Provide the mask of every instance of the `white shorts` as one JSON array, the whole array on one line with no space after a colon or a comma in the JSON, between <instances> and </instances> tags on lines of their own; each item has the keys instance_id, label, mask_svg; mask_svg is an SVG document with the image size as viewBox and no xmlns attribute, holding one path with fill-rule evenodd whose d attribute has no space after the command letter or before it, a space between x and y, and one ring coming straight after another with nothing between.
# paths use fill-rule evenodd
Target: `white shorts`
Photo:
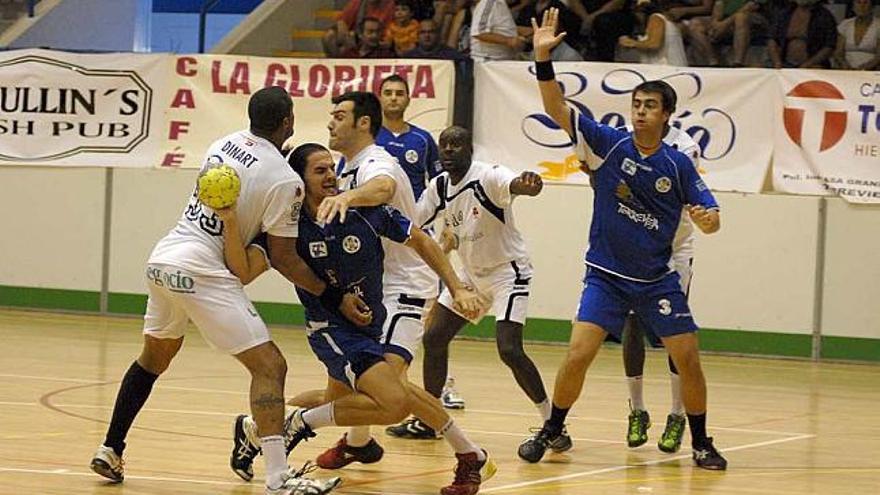
<instances>
[{"instance_id":1,"label":"white shorts","mask_svg":"<svg viewBox=\"0 0 880 495\"><path fill-rule=\"evenodd\" d=\"M422 341L424 334L424 317L426 313L426 308L430 307L431 300L416 298L412 298L400 293L384 294L383 301L387 314L383 328L382 343L387 351L401 356L409 363L414 357Z\"/></svg>"},{"instance_id":2,"label":"white shorts","mask_svg":"<svg viewBox=\"0 0 880 495\"><path fill-rule=\"evenodd\" d=\"M144 321L143 334L162 339L175 339L183 337L188 321L192 320L210 346L221 351L234 355L269 341L270 337L266 326L245 293L242 285L238 279L215 277L207 277L189 274L185 270L172 266L149 264L146 269L146 275L149 294Z\"/></svg>"},{"instance_id":3,"label":"white shorts","mask_svg":"<svg viewBox=\"0 0 880 495\"><path fill-rule=\"evenodd\" d=\"M478 323L487 313L491 313L499 321L508 321L525 324L527 316L530 280L532 276L532 267L528 259L522 259L471 274L467 273L459 274L462 282L475 288L485 301L480 311L476 317L470 320L474 324ZM448 289L445 287L439 298L438 303L462 317L468 319L453 307L453 299Z\"/></svg>"},{"instance_id":4,"label":"white shorts","mask_svg":"<svg viewBox=\"0 0 880 495\"><path fill-rule=\"evenodd\" d=\"M688 256L677 259L673 256L673 268L678 274L680 278L680 283L682 290L686 297L689 295L689 288L693 274L692 273L693 257Z\"/></svg>"}]
</instances>

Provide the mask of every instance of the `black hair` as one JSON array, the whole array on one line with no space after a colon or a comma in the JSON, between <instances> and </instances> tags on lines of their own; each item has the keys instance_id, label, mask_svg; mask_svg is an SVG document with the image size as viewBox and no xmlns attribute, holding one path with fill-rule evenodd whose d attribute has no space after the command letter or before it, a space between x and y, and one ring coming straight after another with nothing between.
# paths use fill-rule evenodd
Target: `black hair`
<instances>
[{"instance_id":1,"label":"black hair","mask_svg":"<svg viewBox=\"0 0 880 495\"><path fill-rule=\"evenodd\" d=\"M661 96L663 110L671 114L676 111L677 95L674 89L667 82L660 80L652 80L650 81L646 81L635 87L632 93L634 97L637 92L659 93Z\"/></svg>"},{"instance_id":2,"label":"black hair","mask_svg":"<svg viewBox=\"0 0 880 495\"><path fill-rule=\"evenodd\" d=\"M251 97L248 104L248 114L250 122L250 129L260 134L271 134L280 128L285 118L290 118L293 105L293 101L286 90L276 85L258 90Z\"/></svg>"},{"instance_id":3,"label":"black hair","mask_svg":"<svg viewBox=\"0 0 880 495\"><path fill-rule=\"evenodd\" d=\"M348 101L352 101L354 105L353 112L355 123L362 117L366 116L370 118L370 133L374 138L377 136L382 124L382 115L381 106L377 96L371 92L355 91L350 91L332 98L331 102L335 105Z\"/></svg>"},{"instance_id":4,"label":"black hair","mask_svg":"<svg viewBox=\"0 0 880 495\"><path fill-rule=\"evenodd\" d=\"M402 83L405 87L406 94L409 95L410 93L410 89L407 80L402 77L398 74L393 74L381 80L380 89L380 93L386 83L395 82Z\"/></svg>"},{"instance_id":5,"label":"black hair","mask_svg":"<svg viewBox=\"0 0 880 495\"><path fill-rule=\"evenodd\" d=\"M316 152L330 152L323 146L316 143L305 143L294 148L287 157L287 160L292 169L302 178L305 176L305 170L309 157Z\"/></svg>"},{"instance_id":6,"label":"black hair","mask_svg":"<svg viewBox=\"0 0 880 495\"><path fill-rule=\"evenodd\" d=\"M369 16L365 16L360 21L357 26L357 32L362 33L364 29L366 22L375 22L379 24L381 30L382 24L381 20L375 17Z\"/></svg>"}]
</instances>

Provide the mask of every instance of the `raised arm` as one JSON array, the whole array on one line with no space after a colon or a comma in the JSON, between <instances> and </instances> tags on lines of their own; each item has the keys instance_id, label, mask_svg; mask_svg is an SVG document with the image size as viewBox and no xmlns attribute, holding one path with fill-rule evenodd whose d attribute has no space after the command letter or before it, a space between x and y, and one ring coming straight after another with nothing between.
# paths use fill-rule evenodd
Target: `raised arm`
<instances>
[{"instance_id":1,"label":"raised arm","mask_svg":"<svg viewBox=\"0 0 880 495\"><path fill-rule=\"evenodd\" d=\"M352 207L378 206L390 202L396 190L396 181L389 175L380 175L369 180L364 184L358 187L324 199L318 209L317 218L318 222L329 223L338 213L341 223L345 221L347 210Z\"/></svg>"},{"instance_id":2,"label":"raised arm","mask_svg":"<svg viewBox=\"0 0 880 495\"><path fill-rule=\"evenodd\" d=\"M540 27L532 18L534 52L536 75L545 113L570 136L574 136L574 130L570 118L570 110L566 104L561 90L557 82L550 57L550 53L562 40L566 33L557 33L559 11L555 7L545 10Z\"/></svg>"}]
</instances>

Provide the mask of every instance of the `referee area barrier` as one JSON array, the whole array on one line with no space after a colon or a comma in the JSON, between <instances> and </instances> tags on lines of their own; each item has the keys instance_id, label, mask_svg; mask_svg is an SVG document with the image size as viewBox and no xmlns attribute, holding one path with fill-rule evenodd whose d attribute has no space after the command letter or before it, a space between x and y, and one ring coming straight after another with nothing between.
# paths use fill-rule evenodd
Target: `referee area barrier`
<instances>
[{"instance_id":1,"label":"referee area barrier","mask_svg":"<svg viewBox=\"0 0 880 495\"><path fill-rule=\"evenodd\" d=\"M0 267L0 306L140 315L145 302L144 265L153 244L173 226L191 193L201 156L211 141L246 125L245 107L249 93L269 82L285 86L293 94L297 116L295 142L325 142L330 95L345 88L372 89L381 78L404 67L414 94L408 118L436 133L451 122L455 88L452 63L440 61L335 61L331 64L306 60L227 56L117 55L80 55L40 50L0 52L0 72L5 80L0 125L0 197L3 263ZM880 361L880 325L876 317L880 271L880 216L874 206L857 204L872 198L841 190L874 191L878 180L873 149L880 147L873 109L879 94L863 95L878 75L817 71L756 71L757 83L738 82L726 88L703 69L686 70L700 76L701 94L694 96L684 69L668 68L680 97L676 119L697 137L710 136L700 164L722 207L722 231L697 238L692 304L705 350L809 358ZM542 170L547 186L539 197L515 203L517 222L529 246L535 268L526 338L533 341L564 342L579 293L592 193L575 171L554 181L551 172L567 173L571 165L561 132L548 128L537 115L542 107L527 63L493 64L475 67L474 129L478 156L520 170ZM575 72L586 77L586 90L569 98L602 119L611 114L628 116L626 84L609 78L600 64L559 65L556 72ZM301 324L302 313L290 284L274 272L259 279L247 290L268 323ZM709 108L724 110L736 122L737 138L729 154L744 153L728 165L717 158L726 119ZM471 336L491 336L489 321L467 330ZM635 66L642 77L665 77L655 67ZM829 196L778 194L781 185L810 189L796 192ZM723 185L733 178L750 178L749 187ZM778 102L778 107L750 106L763 98ZM567 96L578 88L575 80L566 87ZM637 77L620 71L612 76ZM40 70L52 76L41 81Z\"/></svg>"}]
</instances>

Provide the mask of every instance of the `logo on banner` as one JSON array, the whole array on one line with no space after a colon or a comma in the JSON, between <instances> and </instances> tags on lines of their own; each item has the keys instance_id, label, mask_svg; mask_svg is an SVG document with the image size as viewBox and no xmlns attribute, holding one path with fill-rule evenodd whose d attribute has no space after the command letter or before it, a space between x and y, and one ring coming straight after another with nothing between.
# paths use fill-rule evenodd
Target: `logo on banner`
<instances>
[{"instance_id":1,"label":"logo on banner","mask_svg":"<svg viewBox=\"0 0 880 495\"><path fill-rule=\"evenodd\" d=\"M838 110L826 110L822 119L822 130L819 151L822 152L832 148L841 140L845 133L847 125L847 112ZM798 84L785 95L789 97L810 98L828 100L845 100L844 96L837 87L825 81L812 80ZM794 143L803 148L802 136L806 111L802 108L792 107L786 105L783 110L783 119L785 130L789 137Z\"/></svg>"},{"instance_id":2,"label":"logo on banner","mask_svg":"<svg viewBox=\"0 0 880 495\"><path fill-rule=\"evenodd\" d=\"M131 70L94 69L39 55L26 55L0 62L0 77L4 81L0 93L0 160L31 161L60 159L83 153L129 153L148 138L153 90L138 73Z\"/></svg>"}]
</instances>

